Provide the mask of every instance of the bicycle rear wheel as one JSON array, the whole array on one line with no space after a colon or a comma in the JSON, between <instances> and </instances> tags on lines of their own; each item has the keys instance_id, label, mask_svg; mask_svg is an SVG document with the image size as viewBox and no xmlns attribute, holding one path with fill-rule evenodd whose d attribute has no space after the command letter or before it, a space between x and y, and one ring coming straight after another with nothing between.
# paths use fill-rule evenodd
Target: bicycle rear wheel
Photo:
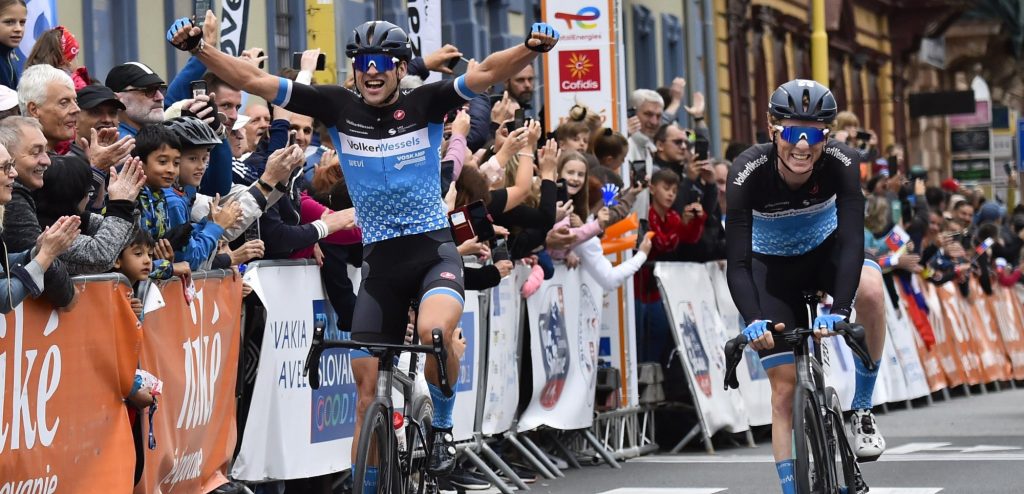
<instances>
[{"instance_id":1,"label":"bicycle rear wheel","mask_svg":"<svg viewBox=\"0 0 1024 494\"><path fill-rule=\"evenodd\" d=\"M794 393L793 416L793 442L795 449L795 484L797 494L810 494L815 493L830 494L829 467L831 459L827 457L827 449L825 441L825 429L817 401L812 392L798 385Z\"/></svg>"},{"instance_id":2,"label":"bicycle rear wheel","mask_svg":"<svg viewBox=\"0 0 1024 494\"><path fill-rule=\"evenodd\" d=\"M826 391L826 396L828 412L828 434L832 437L828 440L835 446L830 450L837 455L835 466L836 479L840 489L846 488L848 493L853 494L860 492L862 482L858 480L860 475L859 468L856 463L855 457L849 442L840 399L835 389L828 387Z\"/></svg>"},{"instance_id":3,"label":"bicycle rear wheel","mask_svg":"<svg viewBox=\"0 0 1024 494\"><path fill-rule=\"evenodd\" d=\"M413 494L422 494L428 483L427 465L430 457L430 452L427 448L426 438L429 437L433 411L430 396L420 396L412 402L410 416L415 422L406 422L408 456L410 468L408 477L405 482L407 487L406 492Z\"/></svg>"},{"instance_id":4,"label":"bicycle rear wheel","mask_svg":"<svg viewBox=\"0 0 1024 494\"><path fill-rule=\"evenodd\" d=\"M353 491L357 493L373 492L380 494L404 494L401 482L401 469L398 457L398 449L391 414L387 406L381 402L374 402L364 416L361 428L356 460L353 466L354 476Z\"/></svg>"}]
</instances>

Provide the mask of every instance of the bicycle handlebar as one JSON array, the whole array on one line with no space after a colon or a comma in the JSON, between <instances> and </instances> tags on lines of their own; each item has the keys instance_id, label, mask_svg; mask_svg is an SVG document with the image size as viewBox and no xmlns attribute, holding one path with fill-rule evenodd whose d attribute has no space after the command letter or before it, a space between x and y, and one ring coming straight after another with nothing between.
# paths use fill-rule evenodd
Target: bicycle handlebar
<instances>
[{"instance_id":1,"label":"bicycle handlebar","mask_svg":"<svg viewBox=\"0 0 1024 494\"><path fill-rule=\"evenodd\" d=\"M438 375L442 392L449 397L455 393L449 384L446 365L447 361L447 350L444 345L441 329L435 328L432 333L432 340L430 345L413 345L361 342L353 340L324 340L326 322L317 319L314 324L312 343L303 368L303 376L308 376L310 387L315 390L320 388L319 360L324 350L332 348L362 349L367 351L377 358L381 358L389 354L395 354L403 352L411 352L433 354L438 361L439 370Z\"/></svg>"},{"instance_id":2,"label":"bicycle handlebar","mask_svg":"<svg viewBox=\"0 0 1024 494\"><path fill-rule=\"evenodd\" d=\"M877 367L866 349L864 326L857 324L841 322L834 325L834 333L843 337L850 349L864 364L869 371L874 371ZM736 370L742 358L743 352L748 343L745 335L741 334L725 343L724 350L726 361L726 373L724 381L725 389L737 389L739 385ZM797 328L782 332L787 342L796 345L814 334L814 329ZM773 327L775 323L768 321L768 327Z\"/></svg>"}]
</instances>

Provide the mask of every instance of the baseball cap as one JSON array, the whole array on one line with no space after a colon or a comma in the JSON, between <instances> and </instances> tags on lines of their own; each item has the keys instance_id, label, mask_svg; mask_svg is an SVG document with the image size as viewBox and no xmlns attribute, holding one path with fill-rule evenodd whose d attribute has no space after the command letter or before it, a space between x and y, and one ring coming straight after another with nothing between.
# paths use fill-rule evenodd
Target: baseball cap
<instances>
[{"instance_id":1,"label":"baseball cap","mask_svg":"<svg viewBox=\"0 0 1024 494\"><path fill-rule=\"evenodd\" d=\"M246 115L239 113L236 121L231 130L240 130L249 122L251 118Z\"/></svg>"},{"instance_id":2,"label":"baseball cap","mask_svg":"<svg viewBox=\"0 0 1024 494\"><path fill-rule=\"evenodd\" d=\"M105 102L112 101L116 106L122 110L126 109L125 105L118 100L114 92L109 88L105 86L97 84L92 84L79 89L77 92L78 105L81 109L86 110L94 108Z\"/></svg>"},{"instance_id":3,"label":"baseball cap","mask_svg":"<svg viewBox=\"0 0 1024 494\"><path fill-rule=\"evenodd\" d=\"M0 111L6 111L18 106L18 95L16 91L6 86L0 86Z\"/></svg>"},{"instance_id":4,"label":"baseball cap","mask_svg":"<svg viewBox=\"0 0 1024 494\"><path fill-rule=\"evenodd\" d=\"M115 92L119 92L124 90L129 86L140 88L165 83L154 71L144 64L140 62L129 62L115 66L111 69L106 78L105 85Z\"/></svg>"}]
</instances>

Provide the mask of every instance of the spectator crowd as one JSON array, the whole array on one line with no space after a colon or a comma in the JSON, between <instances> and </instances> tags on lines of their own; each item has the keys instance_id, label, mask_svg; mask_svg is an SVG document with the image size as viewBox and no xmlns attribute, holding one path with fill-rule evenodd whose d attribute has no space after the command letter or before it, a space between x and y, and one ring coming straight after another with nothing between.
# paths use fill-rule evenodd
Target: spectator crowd
<instances>
[{"instance_id":1,"label":"spectator crowd","mask_svg":"<svg viewBox=\"0 0 1024 494\"><path fill-rule=\"evenodd\" d=\"M0 214L5 255L0 261L8 294L0 303L0 311L7 312L27 297L43 297L60 310L72 310L79 298L71 277L119 271L137 285L210 269L236 269L254 260L315 259L324 273L326 289L342 330L349 330L355 297L347 269L361 265L361 238L337 152L324 123L249 96L211 74L193 57L175 74L161 74L141 61L127 61L97 80L77 59L78 42L69 30L59 26L38 36L22 70L0 63ZM451 211L484 206L494 225L457 246L466 261L466 289L484 290L497 285L519 263L531 267L521 295L528 297L553 276L556 262L587 271L607 291L632 279L635 288L639 361L669 364L671 331L652 270L655 261L707 262L725 259L725 189L730 160L753 143L730 142L723 157L709 155L709 135L702 93L687 95L685 79L677 78L666 88L633 90L624 134L593 109L578 105L552 129L544 128L544 105L535 105L535 70L529 66L496 90L479 96L446 116L440 196ZM1013 196L988 200L982 190L949 179L929 187L923 168L907 165L902 146L892 145L881 154L874 132L862 129L855 114L842 112L831 135L859 149L864 162L865 252L883 266L888 289L913 289L910 274L921 273L932 283L955 283L967 295L971 272L980 280L980 289L989 293L993 282L1010 286L1021 280L1020 260L1024 239L1024 209ZM645 233L630 260L613 267L601 247L602 231L635 212ZM12 61L25 29L26 5L18 0L0 0L0 55ZM432 72L451 75L450 63L463 55L450 44L411 63L401 87L408 91L422 84ZM152 404L155 377L140 369L127 404L134 418ZM300 67L283 69L279 75L310 85L320 50L304 52ZM260 48L249 48L240 57L258 67L267 59ZM293 481L281 489L307 492L322 484ZM471 472L461 472L458 482L473 484ZM138 316L144 317L140 299L130 301ZM206 46L217 47L218 39L207 35ZM219 22L208 12L205 23Z\"/></svg>"}]
</instances>

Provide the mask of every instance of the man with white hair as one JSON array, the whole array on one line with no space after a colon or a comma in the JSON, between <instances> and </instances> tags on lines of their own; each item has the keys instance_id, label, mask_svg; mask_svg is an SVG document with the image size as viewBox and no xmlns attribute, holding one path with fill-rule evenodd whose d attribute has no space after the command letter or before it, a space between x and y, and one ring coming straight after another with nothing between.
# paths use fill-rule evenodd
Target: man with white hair
<instances>
[{"instance_id":1,"label":"man with white hair","mask_svg":"<svg viewBox=\"0 0 1024 494\"><path fill-rule=\"evenodd\" d=\"M63 143L70 141L75 137L80 109L77 103L77 97L72 79L66 72L46 64L32 65L24 71L18 86L18 97L21 114L38 120L42 127L42 132L46 139L48 151L54 151Z\"/></svg>"}]
</instances>

